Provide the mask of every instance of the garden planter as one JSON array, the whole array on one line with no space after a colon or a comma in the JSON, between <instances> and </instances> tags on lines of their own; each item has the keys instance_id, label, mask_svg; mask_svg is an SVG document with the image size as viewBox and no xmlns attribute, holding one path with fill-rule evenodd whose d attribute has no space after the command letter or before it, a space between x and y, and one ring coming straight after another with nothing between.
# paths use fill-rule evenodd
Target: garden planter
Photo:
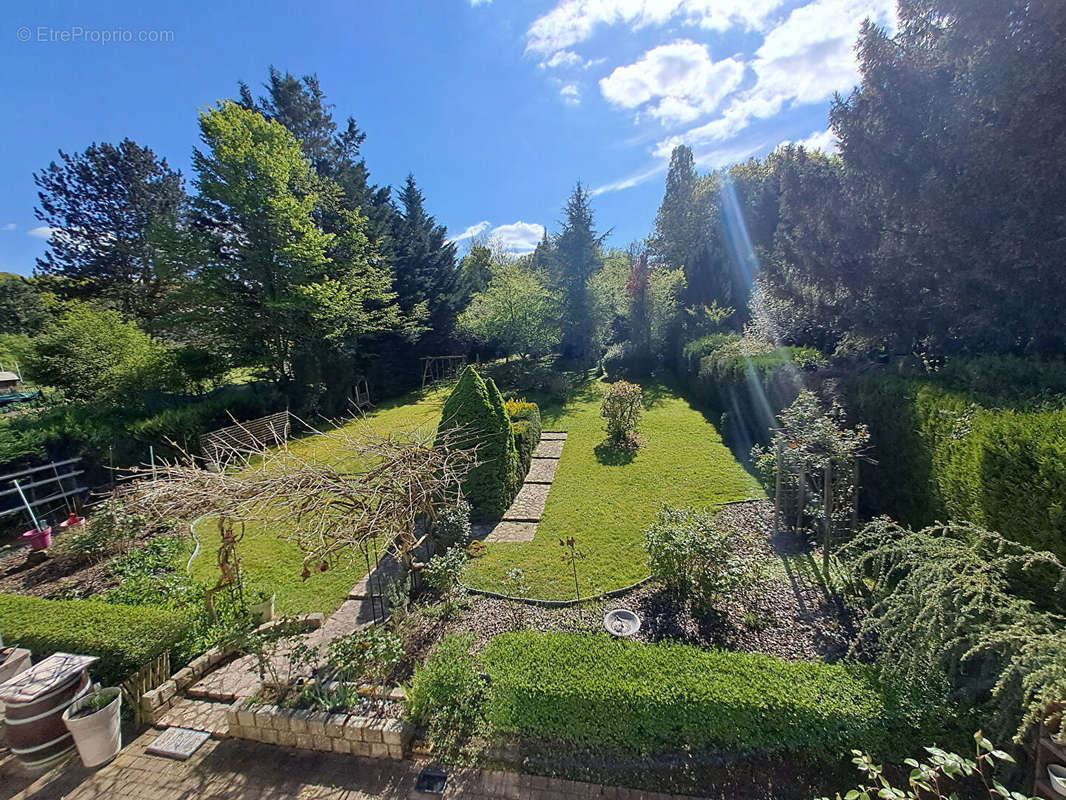
<instances>
[{"instance_id":1,"label":"garden planter","mask_svg":"<svg viewBox=\"0 0 1066 800\"><path fill-rule=\"evenodd\" d=\"M87 695L71 704L63 714L63 721L72 735L79 754L84 765L89 768L100 766L110 761L117 755L121 748L120 711L121 703L121 691L117 688L106 688ZM103 707L94 709L92 703L102 696L107 700Z\"/></svg>"},{"instance_id":2,"label":"garden planter","mask_svg":"<svg viewBox=\"0 0 1066 800\"><path fill-rule=\"evenodd\" d=\"M274 619L274 611L275 595L271 595L269 598L260 602L249 604L248 609L249 615L256 624L263 624Z\"/></svg>"},{"instance_id":3,"label":"garden planter","mask_svg":"<svg viewBox=\"0 0 1066 800\"><path fill-rule=\"evenodd\" d=\"M49 548L51 544L51 537L52 529L50 525L42 529L33 529L26 531L22 534L22 538L29 544L32 550L44 550Z\"/></svg>"}]
</instances>

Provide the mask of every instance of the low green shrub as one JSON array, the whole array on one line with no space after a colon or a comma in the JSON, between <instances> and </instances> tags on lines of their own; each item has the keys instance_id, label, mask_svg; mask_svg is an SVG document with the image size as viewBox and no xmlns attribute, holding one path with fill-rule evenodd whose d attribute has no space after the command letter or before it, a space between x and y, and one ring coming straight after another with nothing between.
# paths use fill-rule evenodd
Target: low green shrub
<instances>
[{"instance_id":1,"label":"low green shrub","mask_svg":"<svg viewBox=\"0 0 1066 800\"><path fill-rule=\"evenodd\" d=\"M436 516L431 528L431 536L438 551L446 550L456 545L465 547L469 543L471 536L471 528L470 517L472 509L469 503L461 499L457 503L445 505L435 510Z\"/></svg>"},{"instance_id":2,"label":"low green shrub","mask_svg":"<svg viewBox=\"0 0 1066 800\"><path fill-rule=\"evenodd\" d=\"M475 637L469 633L447 635L440 640L424 663L417 667L410 684L405 689L405 718L416 725L424 726L435 747L446 755L454 755L474 731L482 719L486 688L476 659L471 653Z\"/></svg>"},{"instance_id":3,"label":"low green shrub","mask_svg":"<svg viewBox=\"0 0 1066 800\"><path fill-rule=\"evenodd\" d=\"M37 661L57 651L96 656L100 659L91 669L92 674L106 685L123 680L146 663L168 649L176 648L191 634L192 616L181 611L149 606L122 606L91 600L52 600L30 596L0 594L0 627L6 642L19 644L30 649Z\"/></svg>"},{"instance_id":4,"label":"low green shrub","mask_svg":"<svg viewBox=\"0 0 1066 800\"><path fill-rule=\"evenodd\" d=\"M853 414L868 425L876 465L862 470L864 501L875 513L886 513L910 525L922 526L940 519L966 520L996 531L1038 550L1050 550L1066 560L1066 408L1050 405L1034 408L992 408L979 404L972 395L948 389L935 382L873 372L852 378L846 385L848 403Z\"/></svg>"},{"instance_id":5,"label":"low green shrub","mask_svg":"<svg viewBox=\"0 0 1066 800\"><path fill-rule=\"evenodd\" d=\"M751 531L726 532L716 524L714 511L710 509L663 507L658 512L655 523L645 531L645 546L649 555L650 573L654 578L663 582L680 597L706 608L725 593L758 580L765 571L765 558L758 545L758 535Z\"/></svg>"},{"instance_id":6,"label":"low green shrub","mask_svg":"<svg viewBox=\"0 0 1066 800\"><path fill-rule=\"evenodd\" d=\"M606 636L526 631L495 636L480 654L491 681L486 717L497 729L521 736L646 753L687 749L768 753L797 750L807 756L836 757L857 746L883 753L891 747L905 747L916 720L908 703L878 680L871 669L861 665L812 661L788 662L763 654L704 649L672 642L648 645Z\"/></svg>"}]
</instances>

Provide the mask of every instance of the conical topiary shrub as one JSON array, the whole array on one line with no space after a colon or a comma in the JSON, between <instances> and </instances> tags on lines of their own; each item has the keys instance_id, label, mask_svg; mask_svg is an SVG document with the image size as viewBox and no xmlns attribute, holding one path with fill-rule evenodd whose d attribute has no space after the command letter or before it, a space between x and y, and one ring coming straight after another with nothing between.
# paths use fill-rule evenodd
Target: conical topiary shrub
<instances>
[{"instance_id":1,"label":"conical topiary shrub","mask_svg":"<svg viewBox=\"0 0 1066 800\"><path fill-rule=\"evenodd\" d=\"M463 482L463 494L473 508L473 517L486 520L500 518L513 500L518 488L517 464L518 460L509 419L505 411L501 394L492 380L485 381L471 366L467 366L444 405L441 421L438 427L438 437L448 434L453 444L463 447L477 447L479 464L468 473Z\"/></svg>"}]
</instances>

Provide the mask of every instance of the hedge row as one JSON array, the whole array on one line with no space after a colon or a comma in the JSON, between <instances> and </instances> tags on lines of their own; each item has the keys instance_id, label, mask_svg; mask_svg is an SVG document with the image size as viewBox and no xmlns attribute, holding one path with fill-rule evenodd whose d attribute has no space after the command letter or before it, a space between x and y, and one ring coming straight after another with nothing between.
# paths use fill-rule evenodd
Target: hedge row
<instances>
[{"instance_id":1,"label":"hedge row","mask_svg":"<svg viewBox=\"0 0 1066 800\"><path fill-rule=\"evenodd\" d=\"M697 339L684 346L679 364L683 382L690 397L723 418L722 434L736 451L746 453L753 444L767 441L777 413L790 404L804 387L804 371L824 363L824 358L811 348L779 347L727 333L715 333Z\"/></svg>"},{"instance_id":2,"label":"hedge row","mask_svg":"<svg viewBox=\"0 0 1066 800\"><path fill-rule=\"evenodd\" d=\"M835 757L854 747L881 752L898 745L915 726L911 707L882 685L867 666L813 661L787 662L767 655L700 648L676 643L645 645L604 635L524 632L497 635L481 653L483 664L492 681L486 716L497 729L525 737L648 753L688 749L769 753L791 751Z\"/></svg>"},{"instance_id":3,"label":"hedge row","mask_svg":"<svg viewBox=\"0 0 1066 800\"><path fill-rule=\"evenodd\" d=\"M6 644L18 644L31 650L36 661L57 651L96 656L100 659L91 669L93 676L106 684L112 685L124 679L162 652L174 648L190 636L194 624L191 616L183 612L151 606L122 606L91 600L52 600L32 596L0 594L0 628Z\"/></svg>"},{"instance_id":4,"label":"hedge row","mask_svg":"<svg viewBox=\"0 0 1066 800\"><path fill-rule=\"evenodd\" d=\"M517 476L519 484L523 481L530 468L533 453L539 443L542 431L542 423L539 408L536 403L519 400L510 400L505 402L505 409L511 421L513 435L518 457Z\"/></svg>"},{"instance_id":5,"label":"hedge row","mask_svg":"<svg viewBox=\"0 0 1066 800\"><path fill-rule=\"evenodd\" d=\"M876 467L863 469L863 499L873 513L885 513L915 528L942 519L968 520L1037 549L1050 550L1066 560L1066 408L1050 406L1028 410L984 407L970 394L945 388L934 382L874 372L855 377L846 384L848 403L855 416L869 426Z\"/></svg>"}]
</instances>

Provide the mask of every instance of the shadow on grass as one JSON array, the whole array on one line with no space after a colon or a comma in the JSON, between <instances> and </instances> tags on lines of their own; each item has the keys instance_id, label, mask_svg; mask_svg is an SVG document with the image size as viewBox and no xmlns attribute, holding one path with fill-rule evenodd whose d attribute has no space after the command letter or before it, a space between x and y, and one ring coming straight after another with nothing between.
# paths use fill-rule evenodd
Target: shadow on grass
<instances>
[{"instance_id":1,"label":"shadow on grass","mask_svg":"<svg viewBox=\"0 0 1066 800\"><path fill-rule=\"evenodd\" d=\"M625 448L615 447L606 442L602 442L594 447L594 451L597 461L601 464L608 466L621 466L629 464L634 460L637 450L633 448Z\"/></svg>"}]
</instances>

